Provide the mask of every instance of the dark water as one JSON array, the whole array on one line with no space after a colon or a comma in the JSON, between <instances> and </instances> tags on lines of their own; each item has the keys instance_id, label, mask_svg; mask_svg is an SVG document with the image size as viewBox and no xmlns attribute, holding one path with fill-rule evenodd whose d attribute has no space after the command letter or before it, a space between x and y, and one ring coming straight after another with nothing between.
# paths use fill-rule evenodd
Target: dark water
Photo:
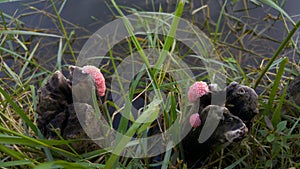
<instances>
[{"instance_id":1,"label":"dark water","mask_svg":"<svg viewBox=\"0 0 300 169\"><path fill-rule=\"evenodd\" d=\"M223 16L221 25L219 32L221 33L219 38L222 43L217 45L220 54L227 57L233 55L239 62L244 70L250 70L257 69L263 60L270 57L278 47L287 34L286 29L277 11L265 5L262 7L256 5L247 0L245 5L243 0L235 2L228 1L225 8L227 15ZM74 34L71 38L72 46L76 57L89 36L106 24L117 18L119 15L108 0L90 0L86 1L76 0L64 1L58 0L54 2L58 10L61 10L61 18L69 36L73 30ZM8 28L15 29L34 30L39 32L50 33L58 35L63 35L62 30L59 24L50 1L17 1L19 2L3 3L0 4L0 9L3 13L18 19L20 22L13 21L7 17L4 18L8 24ZM221 9L225 1L205 0L190 0L186 5L183 17L192 22L210 37L213 38L210 32L214 32ZM51 71L55 69L57 62L56 58L59 44L58 38L53 38L38 36L25 36L25 40L28 41L28 48L32 49L39 42L39 47L34 57L37 62ZM131 13L130 8L140 11L160 11L170 13L174 12L176 5L176 1L158 0L148 0L144 1L136 0L117 0L116 2L123 10L126 15ZM284 2L283 7L296 23L300 18L299 12L300 6L299 0L289 0L287 1L280 1L279 4ZM288 56L293 62L299 62L299 55L291 48L284 51L280 56ZM62 61L62 65L66 65L75 63L67 47ZM9 55L4 52L2 56L10 66L14 66L18 65L17 61ZM294 37L295 42L297 42L299 35L299 30ZM204 9L192 14L196 10L206 5ZM292 27L289 22L287 24L290 30ZM20 49L16 43L16 50ZM299 46L300 42L295 44ZM2 72L0 76L4 75Z\"/></svg>"}]
</instances>

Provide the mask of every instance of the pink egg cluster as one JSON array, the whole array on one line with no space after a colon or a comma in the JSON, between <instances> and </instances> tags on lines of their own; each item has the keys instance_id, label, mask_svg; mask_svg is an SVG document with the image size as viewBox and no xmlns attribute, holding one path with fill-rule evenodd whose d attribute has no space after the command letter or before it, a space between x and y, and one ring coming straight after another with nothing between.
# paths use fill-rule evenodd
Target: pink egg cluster
<instances>
[{"instance_id":1,"label":"pink egg cluster","mask_svg":"<svg viewBox=\"0 0 300 169\"><path fill-rule=\"evenodd\" d=\"M205 82L199 81L201 82L196 82L192 85L190 87L188 93L188 98L190 103L193 103L198 100L197 99L201 97L209 92L209 87L206 82ZM200 117L198 113L195 113L191 115L189 120L190 124L193 128L196 128L200 126L201 125L201 121Z\"/></svg>"},{"instance_id":2,"label":"pink egg cluster","mask_svg":"<svg viewBox=\"0 0 300 169\"><path fill-rule=\"evenodd\" d=\"M196 82L191 86L190 87L188 93L188 98L190 103L194 103L197 99L206 94L209 92L209 87L206 82L205 82L199 81L201 82Z\"/></svg>"},{"instance_id":3,"label":"pink egg cluster","mask_svg":"<svg viewBox=\"0 0 300 169\"><path fill-rule=\"evenodd\" d=\"M104 96L105 94L106 88L105 83L105 79L99 69L94 66L88 65L82 68L83 73L86 73L92 76L94 80L97 87L98 93L100 96Z\"/></svg>"},{"instance_id":4,"label":"pink egg cluster","mask_svg":"<svg viewBox=\"0 0 300 169\"><path fill-rule=\"evenodd\" d=\"M196 128L200 126L201 125L201 121L198 113L195 113L191 115L189 120L190 124L193 128Z\"/></svg>"}]
</instances>

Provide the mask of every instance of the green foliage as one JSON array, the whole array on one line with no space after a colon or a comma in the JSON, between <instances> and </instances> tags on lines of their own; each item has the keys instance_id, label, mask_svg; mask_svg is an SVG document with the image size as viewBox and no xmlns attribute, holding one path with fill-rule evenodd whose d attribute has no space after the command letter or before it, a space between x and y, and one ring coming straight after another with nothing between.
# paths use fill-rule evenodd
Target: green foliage
<instances>
[{"instance_id":1,"label":"green foliage","mask_svg":"<svg viewBox=\"0 0 300 169\"><path fill-rule=\"evenodd\" d=\"M10 16L0 11L1 20L0 27L0 63L0 155L0 168L146 168L161 164L163 168L187 168L180 155L174 158L173 154L182 154L180 146L170 149L172 142L168 143L166 152L161 163L150 163L148 159L132 159L118 156L128 144L136 144L128 138L147 135L152 123L158 116L160 108L164 110L164 124L168 129L177 117L178 97L181 93L177 89L176 84L164 72L157 69L151 69L148 59L143 50L148 47L156 47L162 50L156 66L160 68L170 51L182 58L188 57L189 53L180 53L179 44L174 38L178 24L178 20L174 19L168 36L162 38L154 34L150 34L142 38L134 35L130 24L126 20L124 12L135 12L139 10L120 6L112 0L113 7L123 19L128 31L131 36L127 39L129 54L137 50L147 68L146 74L151 80L151 84L141 84L140 80L144 77L142 73L138 74L131 84L129 95L125 95L124 88L117 92L124 93L125 107L118 107L112 102L108 100L103 103L103 108L111 127L114 117L109 116L108 107L113 107L119 110L123 110L130 115L130 119L121 118L118 132L126 134L126 138L121 138L116 147L78 154L75 150L65 150L61 146L68 146L78 140L46 140L36 126L37 88L45 83L54 71L40 64L36 56L41 47L41 42L28 42L26 37L33 37L50 38L57 43L58 47L56 56L49 56L49 61L56 62L53 69L63 71L69 64L73 64L76 60L76 53L72 45L76 31L67 32L66 27L66 22L60 15L66 1L58 8L52 0L51 4L58 27L62 33L54 33L25 29L21 28L22 22L15 16ZM204 168L220 167L229 169L234 168L284 168L300 166L300 137L299 133L300 127L300 107L286 100L287 82L291 79L287 76L299 70L299 64L291 58L279 57L292 48L294 54L299 58L298 41L293 40L300 26L300 21L294 22L291 17L283 10L282 5L273 0L250 1L260 8L268 6L279 12L282 19L276 22L291 23L293 26L284 39L279 41L268 37L266 30L258 30L258 27L250 25L242 19L228 13L226 9L226 5L241 2L240 0L222 2L219 17L215 23L209 15L209 7L205 6L193 11L193 15L201 11L206 15L203 27L213 42L222 62L207 59L207 62L213 62L226 68L228 81L236 81L256 88L259 92L259 99L260 113L256 118L247 138L243 141L221 151L216 151L205 162ZM243 39L250 34L254 35L248 40L252 43L263 37L280 45L270 56L245 47ZM130 114L133 101L141 94L154 91L155 95L152 103L142 109L141 115L137 118ZM110 61L102 67L102 71L109 75L113 71L117 74L117 64L123 60L119 57L115 58L111 49L109 56L103 56ZM191 4L194 2L180 0L177 5L174 15L180 18L187 4ZM257 67L243 67L243 59L247 59L245 53L256 59ZM160 102L162 95L159 91L163 89L169 90L164 103ZM224 32L225 24L232 25L233 32ZM207 75L200 73L196 80L207 80ZM68 53L73 57L67 64L63 56ZM232 43L227 40L233 35L238 37ZM246 2L244 8L245 15L250 12ZM190 55L193 59L204 59L199 56ZM147 86L145 90L139 90L140 85ZM235 55L234 49L240 51L240 55ZM290 108L295 111L286 110L286 106ZM201 71L205 68L194 68ZM20 50L15 50L17 45ZM6 0L0 2L11 2ZM121 80L118 80L122 87ZM100 112L100 108L96 112Z\"/></svg>"}]
</instances>

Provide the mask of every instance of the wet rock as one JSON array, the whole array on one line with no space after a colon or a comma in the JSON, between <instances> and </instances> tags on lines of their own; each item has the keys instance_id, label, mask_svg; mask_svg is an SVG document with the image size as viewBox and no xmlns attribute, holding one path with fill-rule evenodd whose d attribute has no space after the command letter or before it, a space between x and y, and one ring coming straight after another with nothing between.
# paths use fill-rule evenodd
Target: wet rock
<instances>
[{"instance_id":1,"label":"wet rock","mask_svg":"<svg viewBox=\"0 0 300 169\"><path fill-rule=\"evenodd\" d=\"M240 118L231 114L229 110L222 106L213 105L209 105L200 113L200 117L203 123L200 127L191 130L188 134L183 140L182 143L185 157L188 167L200 167L205 159L216 146L223 145L228 145L234 141L239 140L245 137L248 131L248 129ZM202 132L212 132L208 139L201 143L199 141ZM204 131L204 123L212 124L215 123L216 127L213 131Z\"/></svg>"},{"instance_id":2,"label":"wet rock","mask_svg":"<svg viewBox=\"0 0 300 169\"><path fill-rule=\"evenodd\" d=\"M256 93L252 88L233 82L232 82L223 90L219 90L215 87L206 94L199 98L199 107L198 111L201 121L201 126L195 129L193 128L183 140L183 147L186 161L189 167L200 167L202 162L210 155L210 153L215 147L220 146L228 145L234 142L240 141L242 139L247 135L248 131L252 124L252 121L255 115L258 114L258 97ZM204 127L205 123L209 124L205 127ZM213 131L208 131L206 130L213 129ZM215 124L217 120L219 123Z\"/></svg>"},{"instance_id":3,"label":"wet rock","mask_svg":"<svg viewBox=\"0 0 300 169\"><path fill-rule=\"evenodd\" d=\"M227 86L226 91L226 101L225 106L233 115L237 116L242 119L247 126L249 128L250 128L252 124L252 120L258 113L258 97L255 91L251 88L247 86L239 84L236 82L232 82Z\"/></svg>"},{"instance_id":4,"label":"wet rock","mask_svg":"<svg viewBox=\"0 0 300 169\"><path fill-rule=\"evenodd\" d=\"M98 100L99 107L101 104L100 96L96 93L97 89L92 78L89 74L83 73L79 67L72 67L70 70L70 78L68 79L59 71L55 72L43 87L38 90L38 97L37 112L38 116L37 125L46 139L59 139L60 136L67 140L82 140L71 144L72 147L79 153L95 150L100 147L92 141L87 135L81 125L78 119L78 112L83 115L87 115L91 114L94 110L92 106L91 97L92 92L87 91L94 91ZM75 70L76 72L77 80L72 81L73 77ZM76 102L74 104L74 98ZM66 146L62 148L67 148ZM92 124L93 122L89 122Z\"/></svg>"},{"instance_id":5,"label":"wet rock","mask_svg":"<svg viewBox=\"0 0 300 169\"><path fill-rule=\"evenodd\" d=\"M252 119L258 114L258 97L255 91L251 88L247 86L239 84L236 82L232 82L224 89L226 90L212 90L207 94L200 97L199 113L200 112L207 106L212 104L221 106L225 106L233 115L237 116L243 120L243 122L248 126L246 127L251 127L252 123ZM214 99L214 102L212 103L212 99Z\"/></svg>"},{"instance_id":6,"label":"wet rock","mask_svg":"<svg viewBox=\"0 0 300 169\"><path fill-rule=\"evenodd\" d=\"M64 122L67 117L67 111L68 105L72 103L72 99L71 94L71 86L70 82L66 79L62 73L57 71L51 77L48 81L45 86L44 86L38 90L38 97L37 112L39 116L37 122L38 127L46 138L57 138L54 129L61 131L63 127Z\"/></svg>"}]
</instances>

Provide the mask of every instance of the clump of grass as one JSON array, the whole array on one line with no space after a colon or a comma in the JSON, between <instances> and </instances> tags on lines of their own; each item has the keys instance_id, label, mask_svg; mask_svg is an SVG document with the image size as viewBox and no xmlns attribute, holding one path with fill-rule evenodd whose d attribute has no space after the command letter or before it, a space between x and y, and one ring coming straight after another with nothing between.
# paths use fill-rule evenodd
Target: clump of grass
<instances>
[{"instance_id":1,"label":"clump of grass","mask_svg":"<svg viewBox=\"0 0 300 169\"><path fill-rule=\"evenodd\" d=\"M34 168L68 167L77 168L141 168L160 165L164 168L186 168L180 155L175 160L176 164L171 164L172 154L180 153L180 146L167 151L162 158L162 163L154 164L147 159L133 159L119 156L110 152L120 153L130 140L122 142L110 150L102 149L82 154L61 149L60 145L68 144L73 141L65 140L45 140L36 126L37 88L46 81L54 71L40 65L35 57L37 52L41 46L39 42L32 44L34 48L29 48L28 43L25 39L30 36L49 37L58 42L57 57L53 57L56 61L55 70L64 70L63 57L68 49L75 61L75 54L72 47L71 41L73 33L68 33L65 28L63 19L52 0L51 1L62 35L25 30L18 26L21 21L1 12L0 35L1 39L0 44L1 65L0 84L0 168ZM278 58L281 53L288 49L287 44L292 43L293 50L298 51L296 42L291 39L300 26L300 22L293 23L290 16L274 1L266 0L262 2L278 11L283 23L291 22L293 26L286 38L279 42L279 46L270 58L261 58L265 55L246 47L241 39L252 32L258 32L257 28L253 27L242 20L226 12L226 2L221 5L221 11L216 23L207 15L205 26L226 69L229 81L237 81L253 87L259 89L259 97L260 113L255 120L248 137L241 142L219 151L215 151L205 162L204 169L216 166L220 168L273 168L300 167L299 146L300 142L299 127L299 114L300 110L298 106L290 103L285 98L287 82L291 79L287 76L299 65L286 57ZM177 28L175 19L172 28L167 37L162 38L155 34L140 38L131 33L131 37L125 40L128 47L124 48L128 55L138 51L148 69L147 74L152 80L145 92L154 91L158 99L162 97L159 93L160 89L170 88L175 85L171 82L166 84L162 83L169 77L162 72L151 69L147 57L142 50L150 46L172 52L182 58L189 57L191 53L181 53L180 43L172 38ZM150 123L138 124L122 118L118 130L131 137L139 130L139 134L147 134ZM107 64L102 67L103 71L110 77L112 71L116 71L117 64L122 62L122 57L115 58L115 51L110 51L110 55L107 59ZM234 35L238 38L233 44L227 41L234 31L225 32L222 23L232 24L237 27L242 23L246 28L250 26L251 30L242 29L240 33ZM257 56L257 62L262 66L258 69L252 67L244 68L240 62L246 56L243 52L249 55ZM164 106L176 111L177 104L175 95L180 95L180 91L174 90L168 96ZM135 89L140 85L138 77L133 83L129 99L125 103L130 105L136 95ZM185 1L180 1L174 14L180 18ZM103 104L108 115L108 107L119 108L112 102L107 99ZM285 112L282 108L284 104L295 107L298 112ZM150 111L154 114L143 113L139 118L153 118L157 116L156 111ZM162 119L170 125L176 117L176 113L165 116L171 119ZM162 52L158 67L162 64L168 53ZM112 0L115 9L123 16L122 9ZM253 37L253 43L265 34L262 30L258 37ZM199 75L196 80L205 80L207 75ZM234 56L233 48L238 50L240 55ZM196 12L207 10L207 5ZM110 123L111 127L114 120L111 116ZM249 12L245 3L245 10ZM153 108L158 105L149 105ZM13 24L17 27L9 27ZM17 51L15 46L20 47ZM124 108L129 110L130 106ZM131 127L127 129L130 122ZM127 23L128 29L131 26Z\"/></svg>"}]
</instances>

